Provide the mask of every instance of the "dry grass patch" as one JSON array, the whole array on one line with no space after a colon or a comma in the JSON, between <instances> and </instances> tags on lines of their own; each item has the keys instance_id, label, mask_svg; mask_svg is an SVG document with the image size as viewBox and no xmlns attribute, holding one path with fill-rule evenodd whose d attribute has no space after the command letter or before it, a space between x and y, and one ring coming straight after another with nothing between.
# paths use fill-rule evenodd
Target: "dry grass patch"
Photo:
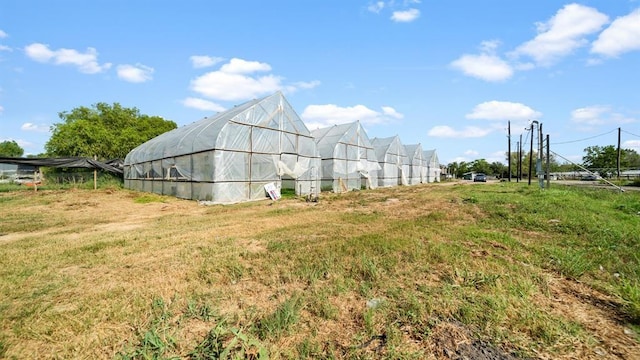
<instances>
[{"instance_id":1,"label":"dry grass patch","mask_svg":"<svg viewBox=\"0 0 640 360\"><path fill-rule=\"evenodd\" d=\"M484 351L498 359L533 356L543 358L631 358L638 345L633 324L619 298L615 282L603 283L602 276L592 272L576 254L565 254L576 263L567 265L554 243L583 245L565 229L577 220L566 217L556 226L523 208L525 201L543 201L516 186L447 186L425 185L322 195L318 204L292 199L207 207L191 201L121 190L14 193L0 193L0 252L0 355L11 358L204 358L223 353L258 358L267 352L274 359L346 358L441 359ZM584 274L582 288L571 287L578 282L559 276L565 271ZM615 229L605 236L626 233Z\"/></svg>"}]
</instances>

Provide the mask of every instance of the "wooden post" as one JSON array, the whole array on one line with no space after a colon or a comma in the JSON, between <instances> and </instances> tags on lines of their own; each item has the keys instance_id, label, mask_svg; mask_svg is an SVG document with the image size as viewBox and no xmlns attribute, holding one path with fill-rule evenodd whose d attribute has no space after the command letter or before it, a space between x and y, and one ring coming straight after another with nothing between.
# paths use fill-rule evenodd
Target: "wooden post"
<instances>
[{"instance_id":1,"label":"wooden post","mask_svg":"<svg viewBox=\"0 0 640 360\"><path fill-rule=\"evenodd\" d=\"M97 190L97 170L98 169L94 168L94 190ZM94 156L94 160L97 160L97 156L95 154Z\"/></svg>"},{"instance_id":2,"label":"wooden post","mask_svg":"<svg viewBox=\"0 0 640 360\"><path fill-rule=\"evenodd\" d=\"M511 182L511 132L510 121L508 121L508 153L507 157L508 165L508 181Z\"/></svg>"},{"instance_id":3,"label":"wooden post","mask_svg":"<svg viewBox=\"0 0 640 360\"><path fill-rule=\"evenodd\" d=\"M546 181L547 183L547 188L551 187L550 186L550 176L551 178L550 171L550 149L549 134L547 134L546 137L546 145L547 143L546 152L546 168L545 172L547 177Z\"/></svg>"},{"instance_id":4,"label":"wooden post","mask_svg":"<svg viewBox=\"0 0 640 360\"><path fill-rule=\"evenodd\" d=\"M616 167L617 171L617 177L619 180L621 172L620 168L621 156L621 129L619 126L618 130L617 149Z\"/></svg>"}]
</instances>

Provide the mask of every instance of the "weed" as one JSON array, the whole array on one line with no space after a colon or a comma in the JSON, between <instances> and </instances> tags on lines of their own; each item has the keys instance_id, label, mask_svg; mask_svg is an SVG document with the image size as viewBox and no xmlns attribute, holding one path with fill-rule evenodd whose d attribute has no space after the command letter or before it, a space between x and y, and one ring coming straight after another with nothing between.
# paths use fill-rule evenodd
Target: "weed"
<instances>
[{"instance_id":1,"label":"weed","mask_svg":"<svg viewBox=\"0 0 640 360\"><path fill-rule=\"evenodd\" d=\"M308 298L308 304L306 308L310 313L323 319L330 320L336 320L338 315L339 311L335 306L330 303L326 292L317 292L317 291L310 294Z\"/></svg>"},{"instance_id":2,"label":"weed","mask_svg":"<svg viewBox=\"0 0 640 360\"><path fill-rule=\"evenodd\" d=\"M189 358L193 360L199 360L218 359L222 360L233 359L246 359L263 360L268 359L268 353L265 347L257 340L250 337L237 328L228 328L225 321L222 321L209 331L205 338L194 350L189 353Z\"/></svg>"},{"instance_id":3,"label":"weed","mask_svg":"<svg viewBox=\"0 0 640 360\"><path fill-rule=\"evenodd\" d=\"M233 285L240 281L246 271L243 265L237 261L230 261L225 264L224 267L225 272L229 279L229 280Z\"/></svg>"},{"instance_id":4,"label":"weed","mask_svg":"<svg viewBox=\"0 0 640 360\"><path fill-rule=\"evenodd\" d=\"M555 269L563 275L575 279L579 279L584 274L593 268L593 261L589 257L589 253L566 249L551 249L551 258L550 263Z\"/></svg>"},{"instance_id":5,"label":"weed","mask_svg":"<svg viewBox=\"0 0 640 360\"><path fill-rule=\"evenodd\" d=\"M622 279L619 287L622 299L625 301L625 307L627 312L630 316L632 320L637 323L640 322L640 282L637 280Z\"/></svg>"},{"instance_id":6,"label":"weed","mask_svg":"<svg viewBox=\"0 0 640 360\"><path fill-rule=\"evenodd\" d=\"M294 295L276 307L274 312L263 317L257 322L257 331L260 339L277 338L287 333L295 323L297 323L300 315L300 311L304 305L302 299L299 295Z\"/></svg>"},{"instance_id":7,"label":"weed","mask_svg":"<svg viewBox=\"0 0 640 360\"><path fill-rule=\"evenodd\" d=\"M172 315L168 308L168 306L162 297L156 297L152 300L151 309L150 327L145 330L138 330L139 336L138 344L117 354L120 359L160 359L173 358L177 359L179 357L167 357L166 354L174 349L177 342L172 333L171 325L168 322Z\"/></svg>"},{"instance_id":8,"label":"weed","mask_svg":"<svg viewBox=\"0 0 640 360\"><path fill-rule=\"evenodd\" d=\"M210 321L215 315L215 311L213 307L207 302L203 303L199 303L192 299L187 302L187 307L185 312L185 316L189 318L194 318L199 319L203 321Z\"/></svg>"},{"instance_id":9,"label":"weed","mask_svg":"<svg viewBox=\"0 0 640 360\"><path fill-rule=\"evenodd\" d=\"M9 347L6 341L3 337L0 337L0 358L4 358L5 357Z\"/></svg>"},{"instance_id":10,"label":"weed","mask_svg":"<svg viewBox=\"0 0 640 360\"><path fill-rule=\"evenodd\" d=\"M297 353L299 359L320 359L324 358L321 344L318 343L308 338L306 338L296 346Z\"/></svg>"}]
</instances>

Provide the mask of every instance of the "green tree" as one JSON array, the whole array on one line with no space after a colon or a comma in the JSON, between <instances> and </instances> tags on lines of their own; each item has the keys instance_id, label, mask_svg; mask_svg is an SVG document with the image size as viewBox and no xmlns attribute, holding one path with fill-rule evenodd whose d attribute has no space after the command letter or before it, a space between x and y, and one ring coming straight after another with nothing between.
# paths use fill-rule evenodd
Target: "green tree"
<instances>
[{"instance_id":1,"label":"green tree","mask_svg":"<svg viewBox=\"0 0 640 360\"><path fill-rule=\"evenodd\" d=\"M504 164L496 161L497 162L492 162L489 166L491 171L489 174L496 176L498 176L501 178L507 178L508 176L508 169L507 165ZM512 174L515 175L515 172L513 168L512 170Z\"/></svg>"},{"instance_id":2,"label":"green tree","mask_svg":"<svg viewBox=\"0 0 640 360\"><path fill-rule=\"evenodd\" d=\"M462 178L463 174L467 172L471 171L470 166L470 164L463 161L459 162L454 162L447 165L449 173L453 175L457 178Z\"/></svg>"},{"instance_id":3,"label":"green tree","mask_svg":"<svg viewBox=\"0 0 640 360\"><path fill-rule=\"evenodd\" d=\"M24 153L24 151L15 140L8 140L6 141L0 142L0 156L7 157L21 157Z\"/></svg>"},{"instance_id":4,"label":"green tree","mask_svg":"<svg viewBox=\"0 0 640 360\"><path fill-rule=\"evenodd\" d=\"M45 146L45 150L49 156L68 156L91 157L96 156L100 159L124 158L132 149L154 137L177 127L176 123L158 116L150 116L141 114L137 108L126 108L117 103L111 105L104 103L97 103L90 108L84 107L75 108L69 112L65 111L58 114L62 122L54 124L51 129L53 134Z\"/></svg>"},{"instance_id":5,"label":"green tree","mask_svg":"<svg viewBox=\"0 0 640 360\"><path fill-rule=\"evenodd\" d=\"M598 171L602 176L606 176L609 173L613 173L617 168L617 149L612 145L608 145L606 146L591 146L584 149L585 154L583 157L583 166L593 171ZM636 168L640 167L640 155L635 150L629 149L621 149L620 153L620 165L621 169L632 168Z\"/></svg>"},{"instance_id":6,"label":"green tree","mask_svg":"<svg viewBox=\"0 0 640 360\"><path fill-rule=\"evenodd\" d=\"M484 159L478 159L471 162L471 166L470 167L473 172L480 173L491 174L492 172L490 166L490 164Z\"/></svg>"}]
</instances>

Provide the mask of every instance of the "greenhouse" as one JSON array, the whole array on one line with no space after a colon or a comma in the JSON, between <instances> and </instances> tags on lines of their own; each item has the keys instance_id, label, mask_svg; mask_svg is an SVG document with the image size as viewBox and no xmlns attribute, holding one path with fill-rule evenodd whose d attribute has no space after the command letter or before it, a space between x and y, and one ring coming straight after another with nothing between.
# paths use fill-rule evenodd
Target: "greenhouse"
<instances>
[{"instance_id":1,"label":"greenhouse","mask_svg":"<svg viewBox=\"0 0 640 360\"><path fill-rule=\"evenodd\" d=\"M385 187L401 185L408 185L408 178L410 171L410 163L404 146L401 141L398 135L386 138L373 138L371 142L374 148L381 170L378 174L378 185Z\"/></svg>"},{"instance_id":2,"label":"greenhouse","mask_svg":"<svg viewBox=\"0 0 640 360\"><path fill-rule=\"evenodd\" d=\"M425 173L426 182L430 183L435 182L440 182L441 172L439 161L435 149L423 151L423 157L426 165L423 169Z\"/></svg>"},{"instance_id":3,"label":"greenhouse","mask_svg":"<svg viewBox=\"0 0 640 360\"><path fill-rule=\"evenodd\" d=\"M410 166L409 178L408 181L409 185L414 185L426 182L426 173L425 168L426 164L423 158L423 152L421 144L414 144L410 145L405 145L405 149L409 160Z\"/></svg>"},{"instance_id":4,"label":"greenhouse","mask_svg":"<svg viewBox=\"0 0 640 360\"><path fill-rule=\"evenodd\" d=\"M293 189L297 195L318 195L320 182L320 159L314 139L305 125L281 93L277 92L271 96L251 101L158 136L132 150L126 157L124 165L125 186L131 189L219 203L231 203L263 199L269 195L264 186L280 189Z\"/></svg>"},{"instance_id":5,"label":"greenhouse","mask_svg":"<svg viewBox=\"0 0 640 360\"><path fill-rule=\"evenodd\" d=\"M311 132L315 138L321 158L322 169L321 190L331 190L337 193L362 188L376 188L378 184L378 171L380 167L373 147L367 135L359 121L315 130Z\"/></svg>"}]
</instances>

